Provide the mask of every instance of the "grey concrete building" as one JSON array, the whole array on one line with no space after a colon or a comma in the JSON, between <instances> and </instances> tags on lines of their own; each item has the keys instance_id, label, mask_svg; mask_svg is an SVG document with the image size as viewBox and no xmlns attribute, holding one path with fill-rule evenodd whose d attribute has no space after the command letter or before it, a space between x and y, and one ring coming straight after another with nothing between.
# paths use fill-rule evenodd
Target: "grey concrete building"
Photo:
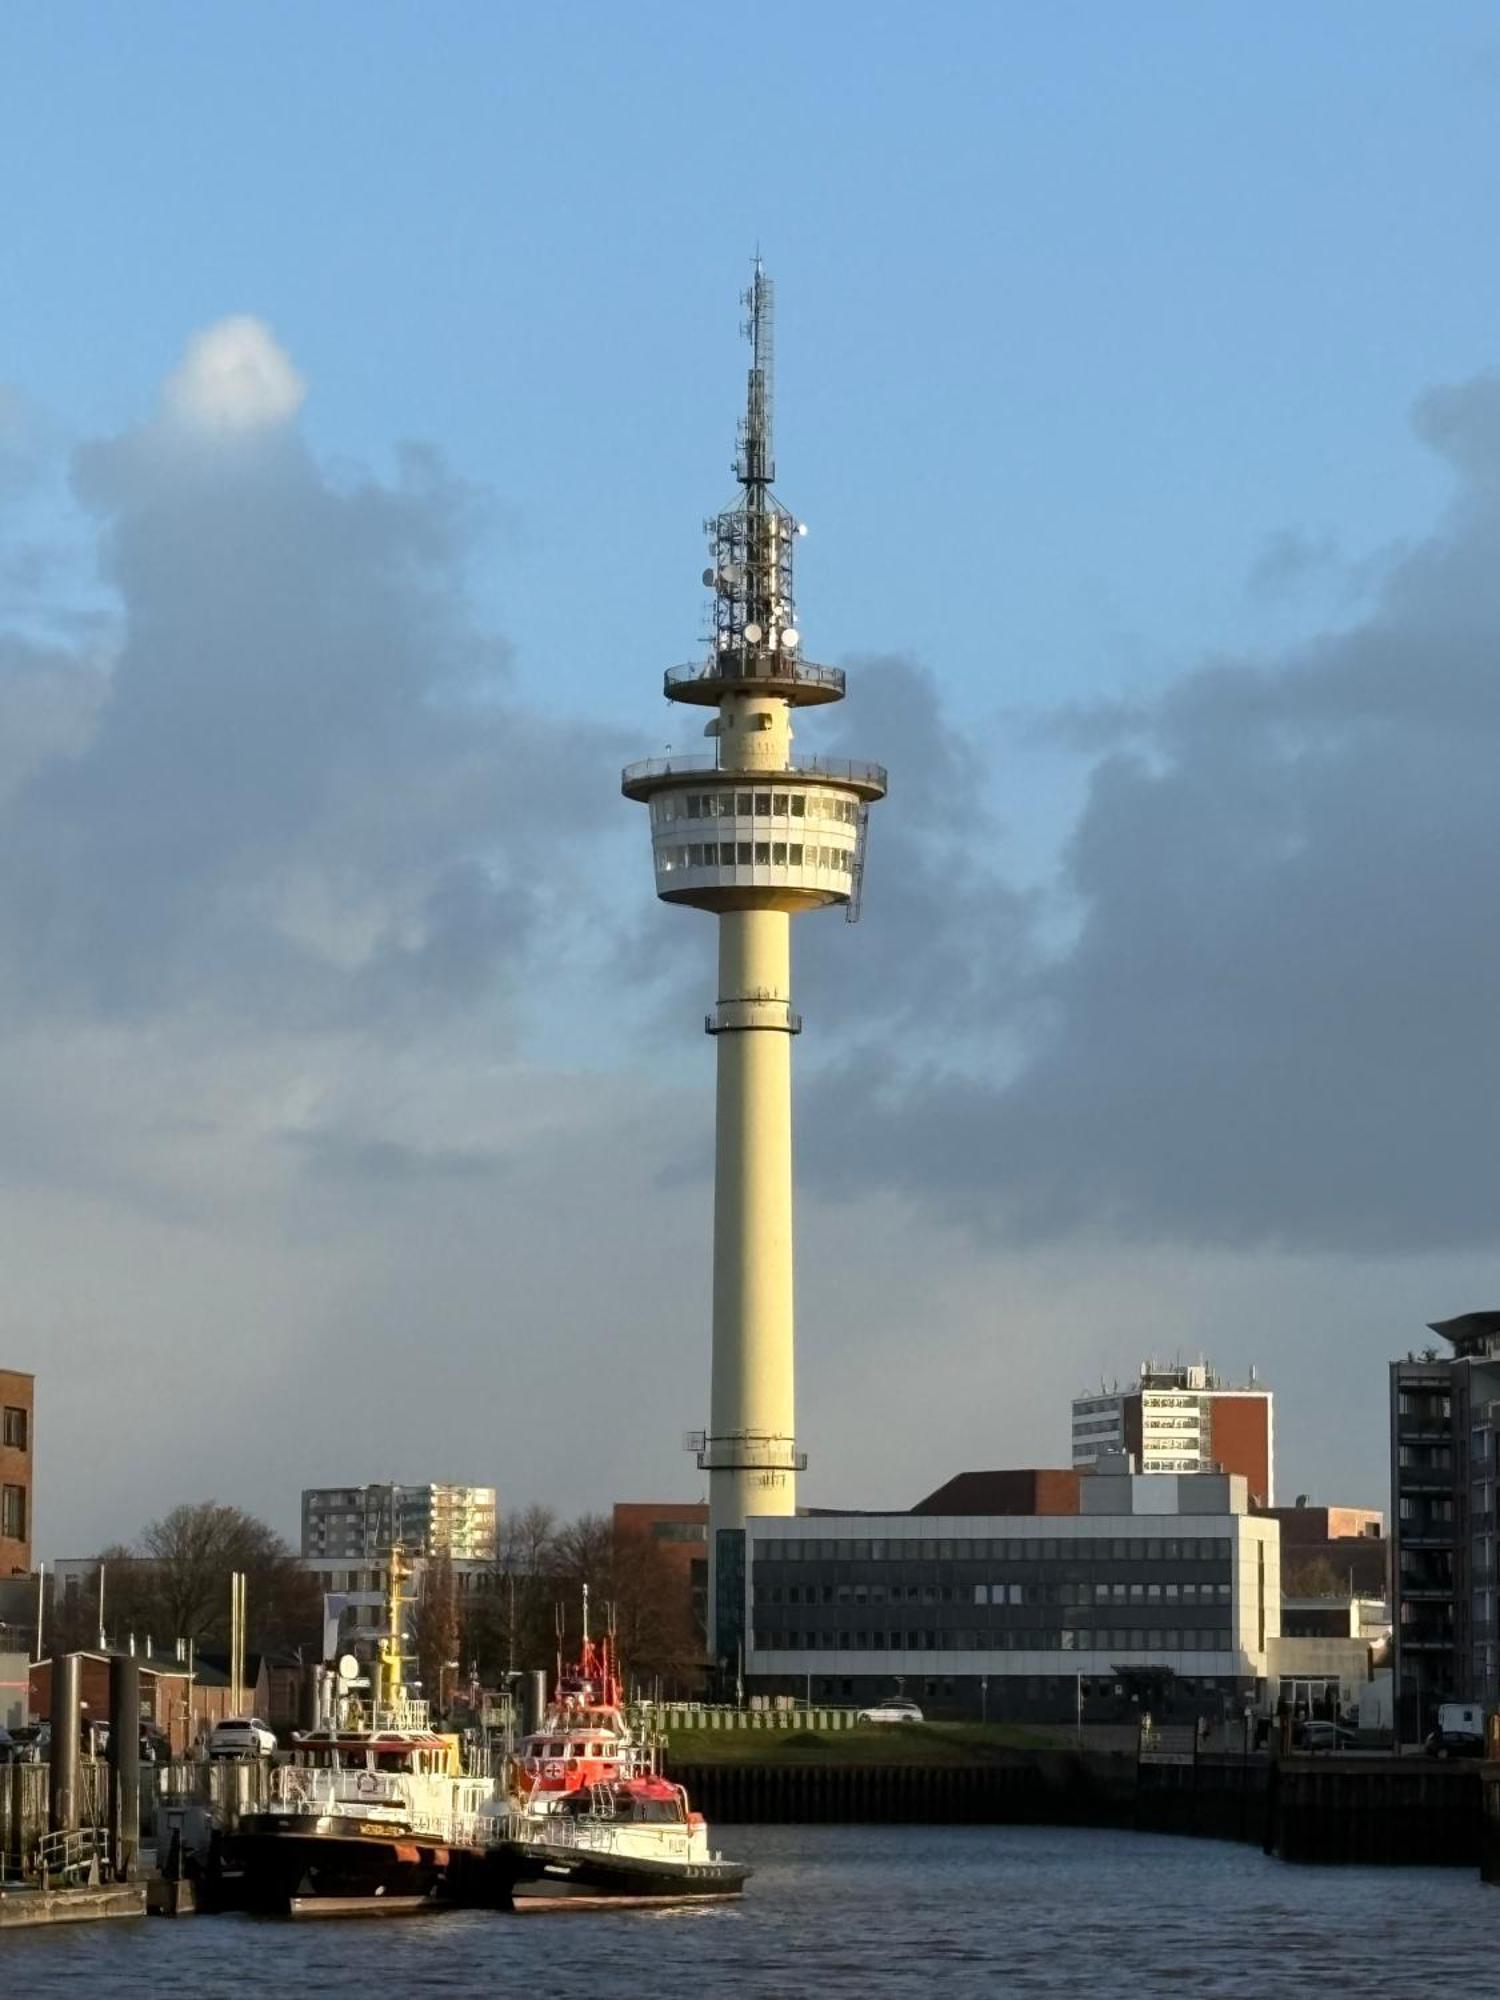
<instances>
[{"instance_id":1,"label":"grey concrete building","mask_svg":"<svg viewBox=\"0 0 1500 2000\"><path fill-rule=\"evenodd\" d=\"M1269 1642L1280 1634L1279 1532L1275 1523L1249 1513L1244 1479L1229 1475L1138 1475L1110 1471L1082 1478L1078 1515L828 1515L751 1523L745 1584L744 1677L748 1691L864 1704L901 1690L936 1715L1062 1719L1113 1712L1124 1689L1122 1671L1142 1667L1170 1670L1181 1698L1204 1713L1239 1712L1266 1680Z\"/></svg>"}]
</instances>

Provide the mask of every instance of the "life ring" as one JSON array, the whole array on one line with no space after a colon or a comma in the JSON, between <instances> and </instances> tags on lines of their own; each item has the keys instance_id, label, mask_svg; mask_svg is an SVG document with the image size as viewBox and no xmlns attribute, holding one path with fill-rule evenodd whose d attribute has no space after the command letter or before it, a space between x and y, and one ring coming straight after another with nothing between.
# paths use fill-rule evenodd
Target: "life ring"
<instances>
[{"instance_id":1,"label":"life ring","mask_svg":"<svg viewBox=\"0 0 1500 2000\"><path fill-rule=\"evenodd\" d=\"M378 1788L378 1780L373 1772L365 1771L360 1774L357 1779L357 1790L360 1794L368 1796L374 1793Z\"/></svg>"},{"instance_id":2,"label":"life ring","mask_svg":"<svg viewBox=\"0 0 1500 2000\"><path fill-rule=\"evenodd\" d=\"M548 1760L544 1766L543 1775L549 1778L560 1778L563 1774L563 1766L559 1760Z\"/></svg>"}]
</instances>

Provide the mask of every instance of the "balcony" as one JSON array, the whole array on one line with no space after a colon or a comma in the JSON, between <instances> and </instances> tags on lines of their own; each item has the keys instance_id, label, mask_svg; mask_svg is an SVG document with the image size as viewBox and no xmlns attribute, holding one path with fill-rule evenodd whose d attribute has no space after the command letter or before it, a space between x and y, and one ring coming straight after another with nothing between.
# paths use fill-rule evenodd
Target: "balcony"
<instances>
[{"instance_id":1,"label":"balcony","mask_svg":"<svg viewBox=\"0 0 1500 2000\"><path fill-rule=\"evenodd\" d=\"M724 766L715 753L695 753L641 760L623 769L620 788L627 797L643 801L659 790L699 782L708 777L761 784L783 785L799 779L815 783L822 780L857 793L866 801L883 797L887 789L887 772L884 766L870 762L819 756L799 756L780 769L766 770Z\"/></svg>"},{"instance_id":2,"label":"balcony","mask_svg":"<svg viewBox=\"0 0 1500 2000\"><path fill-rule=\"evenodd\" d=\"M843 670L813 664L788 652L755 651L717 653L705 660L669 668L664 676L664 693L668 699L716 707L727 693L760 692L784 699L796 707L835 702L844 697L846 681Z\"/></svg>"}]
</instances>

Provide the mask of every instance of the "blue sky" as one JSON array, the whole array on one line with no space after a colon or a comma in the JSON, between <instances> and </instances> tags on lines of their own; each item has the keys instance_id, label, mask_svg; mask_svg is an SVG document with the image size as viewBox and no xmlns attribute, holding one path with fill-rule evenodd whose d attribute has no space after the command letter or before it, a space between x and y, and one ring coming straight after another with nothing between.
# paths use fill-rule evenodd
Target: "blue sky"
<instances>
[{"instance_id":1,"label":"blue sky","mask_svg":"<svg viewBox=\"0 0 1500 2000\"><path fill-rule=\"evenodd\" d=\"M1500 21L1491 5L759 5L752 14L685 6L11 4L0 12L0 183L5 189L1 375L52 467L11 532L71 538L79 559L39 590L0 583L0 625L57 630L101 593L127 636L149 629L110 535L137 517L123 445L91 515L66 498L102 441L147 432L190 336L234 313L260 320L308 387L299 430L331 495L399 479L403 442L434 448L481 527L443 574L452 612L512 648L516 731L556 760L648 754L688 726L659 703L659 672L696 649L702 517L724 503L745 359L735 302L758 242L778 283L778 484L812 531L799 552L800 623L814 659L895 655L916 681L851 682L849 747L890 763L896 789L874 843L867 938L808 956L824 1017L825 1127L838 1063L839 985L922 950L997 1001L986 1075L1007 1074L1039 1008L1081 1028L1088 968L1129 990L1098 925L1062 978L1046 956L1110 899L1095 858L1118 836L1109 725L1062 733L1057 714L1121 703L1151 717L1146 767L1184 770L1184 795L1230 781L1185 753L1226 660L1289 688L1301 663L1387 616L1462 480L1411 422L1428 392L1481 377L1500 361L1500 261L1495 254ZM843 1144L894 1147L912 1169L860 1194L810 1161L802 1281L814 1299L834 1253L867 1263L877 1345L909 1326L878 1281L895 1203L954 1302L950 1385L1010 1315L1072 1328L1031 1390L1061 1453L1066 1392L1097 1371L1130 1370L1150 1339L1281 1372L1287 1401L1325 1379L1294 1330L1253 1345L1299 1296L1355 1343L1385 1300L1392 1329L1361 1362L1361 1429L1333 1461L1350 1500L1381 1497L1380 1360L1428 1315L1489 1301L1443 1290L1430 1231L1375 1281L1352 1245L1383 1230L1381 1202L1305 1235L1256 1180L1189 1216L1172 1161L1081 1208L1028 1193L1033 1224L937 1242L921 1186L924 1129L867 1134L855 1088ZM644 1176L640 1215L694 1188L681 1292L702 1284L706 1070L669 1024L694 1017L703 943L666 996L640 984L593 1037L600 958L566 945L558 912L539 931L572 970L484 962L525 995L497 1045L566 1186L581 1147L617 1164L642 1124L672 1135ZM452 1187L496 1135L439 1145L482 1034L440 1012L408 1030L404 1089L382 1097L358 1054L254 1052L216 1166L252 1269L264 1098L339 1106L342 1171L389 1169L393 1130ZM339 1354L376 1311L347 1278L390 1216L349 1196L319 1303L291 1311L300 1339ZM595 872L615 890L610 937L683 947L649 904L643 829L600 788ZM837 1411L809 1343L810 1409L840 1453L844 1498L872 1498L874 1401ZM680 1376L698 1365L703 1314L662 1276L637 1307ZM144 1254L130 1215L64 1175L47 1226L66 1242L86 1212L127 1264ZM913 1496L973 1455L1024 1452L1036 1427L1015 1411L909 1466ZM318 1466L294 1439L270 1482L247 1456L237 1497L275 1513L284 1486L362 1472ZM495 1270L478 1259L451 1304L454 1352L478 1367ZM26 1294L40 1345L65 1323L93 1353L98 1298L53 1299L40 1269ZM901 789L925 756L954 779L952 826L902 819ZM172 1313L185 1326L227 1254L204 1219ZM890 1067L912 1016L849 1011L860 1061ZM899 934L895 912L948 897L964 947ZM603 1463L593 1503L664 1480L635 1445ZM944 1078L975 1033L973 998L913 1066ZM569 1499L508 1433L514 1498ZM1324 1445L1285 1416L1286 1483L1308 1484ZM414 1227L390 1285L423 1298L430 1239ZM295 918L345 935L354 918L325 881ZM601 1139L570 1094L592 1072L616 1122ZM1479 1283L1491 1252L1470 1233L1449 1284ZM532 1315L546 1311L546 1269L511 1263ZM1394 1060L1372 1044L1345 1111ZM1057 1267L1060 1212L1093 1235ZM1206 890L1193 967L1217 964ZM1301 816L1272 843L1284 859L1311 837ZM133 1473L137 1512L174 1497ZM582 1340L604 1292L567 1307ZM140 1298L137 1362L149 1357L152 1300ZM1249 829L1270 809L1242 770ZM942 740L896 696L940 710ZM1138 1045L1141 1102L1160 1086ZM690 1396L661 1429L698 1422ZM73 1502L68 1538L93 1532Z\"/></svg>"},{"instance_id":2,"label":"blue sky","mask_svg":"<svg viewBox=\"0 0 1500 2000\"><path fill-rule=\"evenodd\" d=\"M265 317L313 384L306 426L320 449L381 463L398 436L434 440L505 509L488 588L536 683L641 716L656 666L696 638L697 519L723 492L742 354L733 341L734 295L759 240L781 287L781 482L815 527L804 560L814 635L824 651L920 651L971 711L1133 684L1221 642L1254 642L1286 609L1246 603L1245 578L1268 538L1290 527L1364 555L1430 511L1438 480L1405 431L1404 412L1419 390L1489 363L1500 304L1492 237L1500 27L1490 7L1157 5L758 7L751 61L740 15L693 6L138 5L6 8L3 50L9 374L71 427L108 431L143 411L186 330L239 309Z\"/></svg>"}]
</instances>

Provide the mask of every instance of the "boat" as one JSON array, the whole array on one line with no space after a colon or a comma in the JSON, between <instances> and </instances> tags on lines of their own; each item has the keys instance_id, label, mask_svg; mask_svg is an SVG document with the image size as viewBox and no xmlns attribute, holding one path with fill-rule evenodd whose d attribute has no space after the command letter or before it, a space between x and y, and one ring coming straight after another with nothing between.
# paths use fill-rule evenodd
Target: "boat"
<instances>
[{"instance_id":1,"label":"boat","mask_svg":"<svg viewBox=\"0 0 1500 2000\"><path fill-rule=\"evenodd\" d=\"M427 1702L409 1698L402 1675L400 1551L392 1551L388 1627L380 1646L367 1705L341 1681L317 1727L293 1735L290 1760L273 1767L265 1809L244 1815L225 1841L219 1875L225 1899L252 1910L289 1915L382 1915L430 1908L443 1899L456 1856L494 1839L493 1817L483 1812L496 1796L493 1776L463 1771L457 1739L432 1729Z\"/></svg>"},{"instance_id":2,"label":"boat","mask_svg":"<svg viewBox=\"0 0 1500 2000\"><path fill-rule=\"evenodd\" d=\"M520 1740L508 1761L504 1794L482 1814L497 1821L497 1838L484 1866L491 1882L487 1900L526 1907L543 1900L609 1898L654 1900L736 1896L752 1871L712 1850L704 1817L692 1808L684 1789L661 1771L660 1746L647 1730L634 1728L625 1706L613 1631L590 1639L585 1587L581 1651L567 1668L559 1660L554 1694L537 1726Z\"/></svg>"}]
</instances>

